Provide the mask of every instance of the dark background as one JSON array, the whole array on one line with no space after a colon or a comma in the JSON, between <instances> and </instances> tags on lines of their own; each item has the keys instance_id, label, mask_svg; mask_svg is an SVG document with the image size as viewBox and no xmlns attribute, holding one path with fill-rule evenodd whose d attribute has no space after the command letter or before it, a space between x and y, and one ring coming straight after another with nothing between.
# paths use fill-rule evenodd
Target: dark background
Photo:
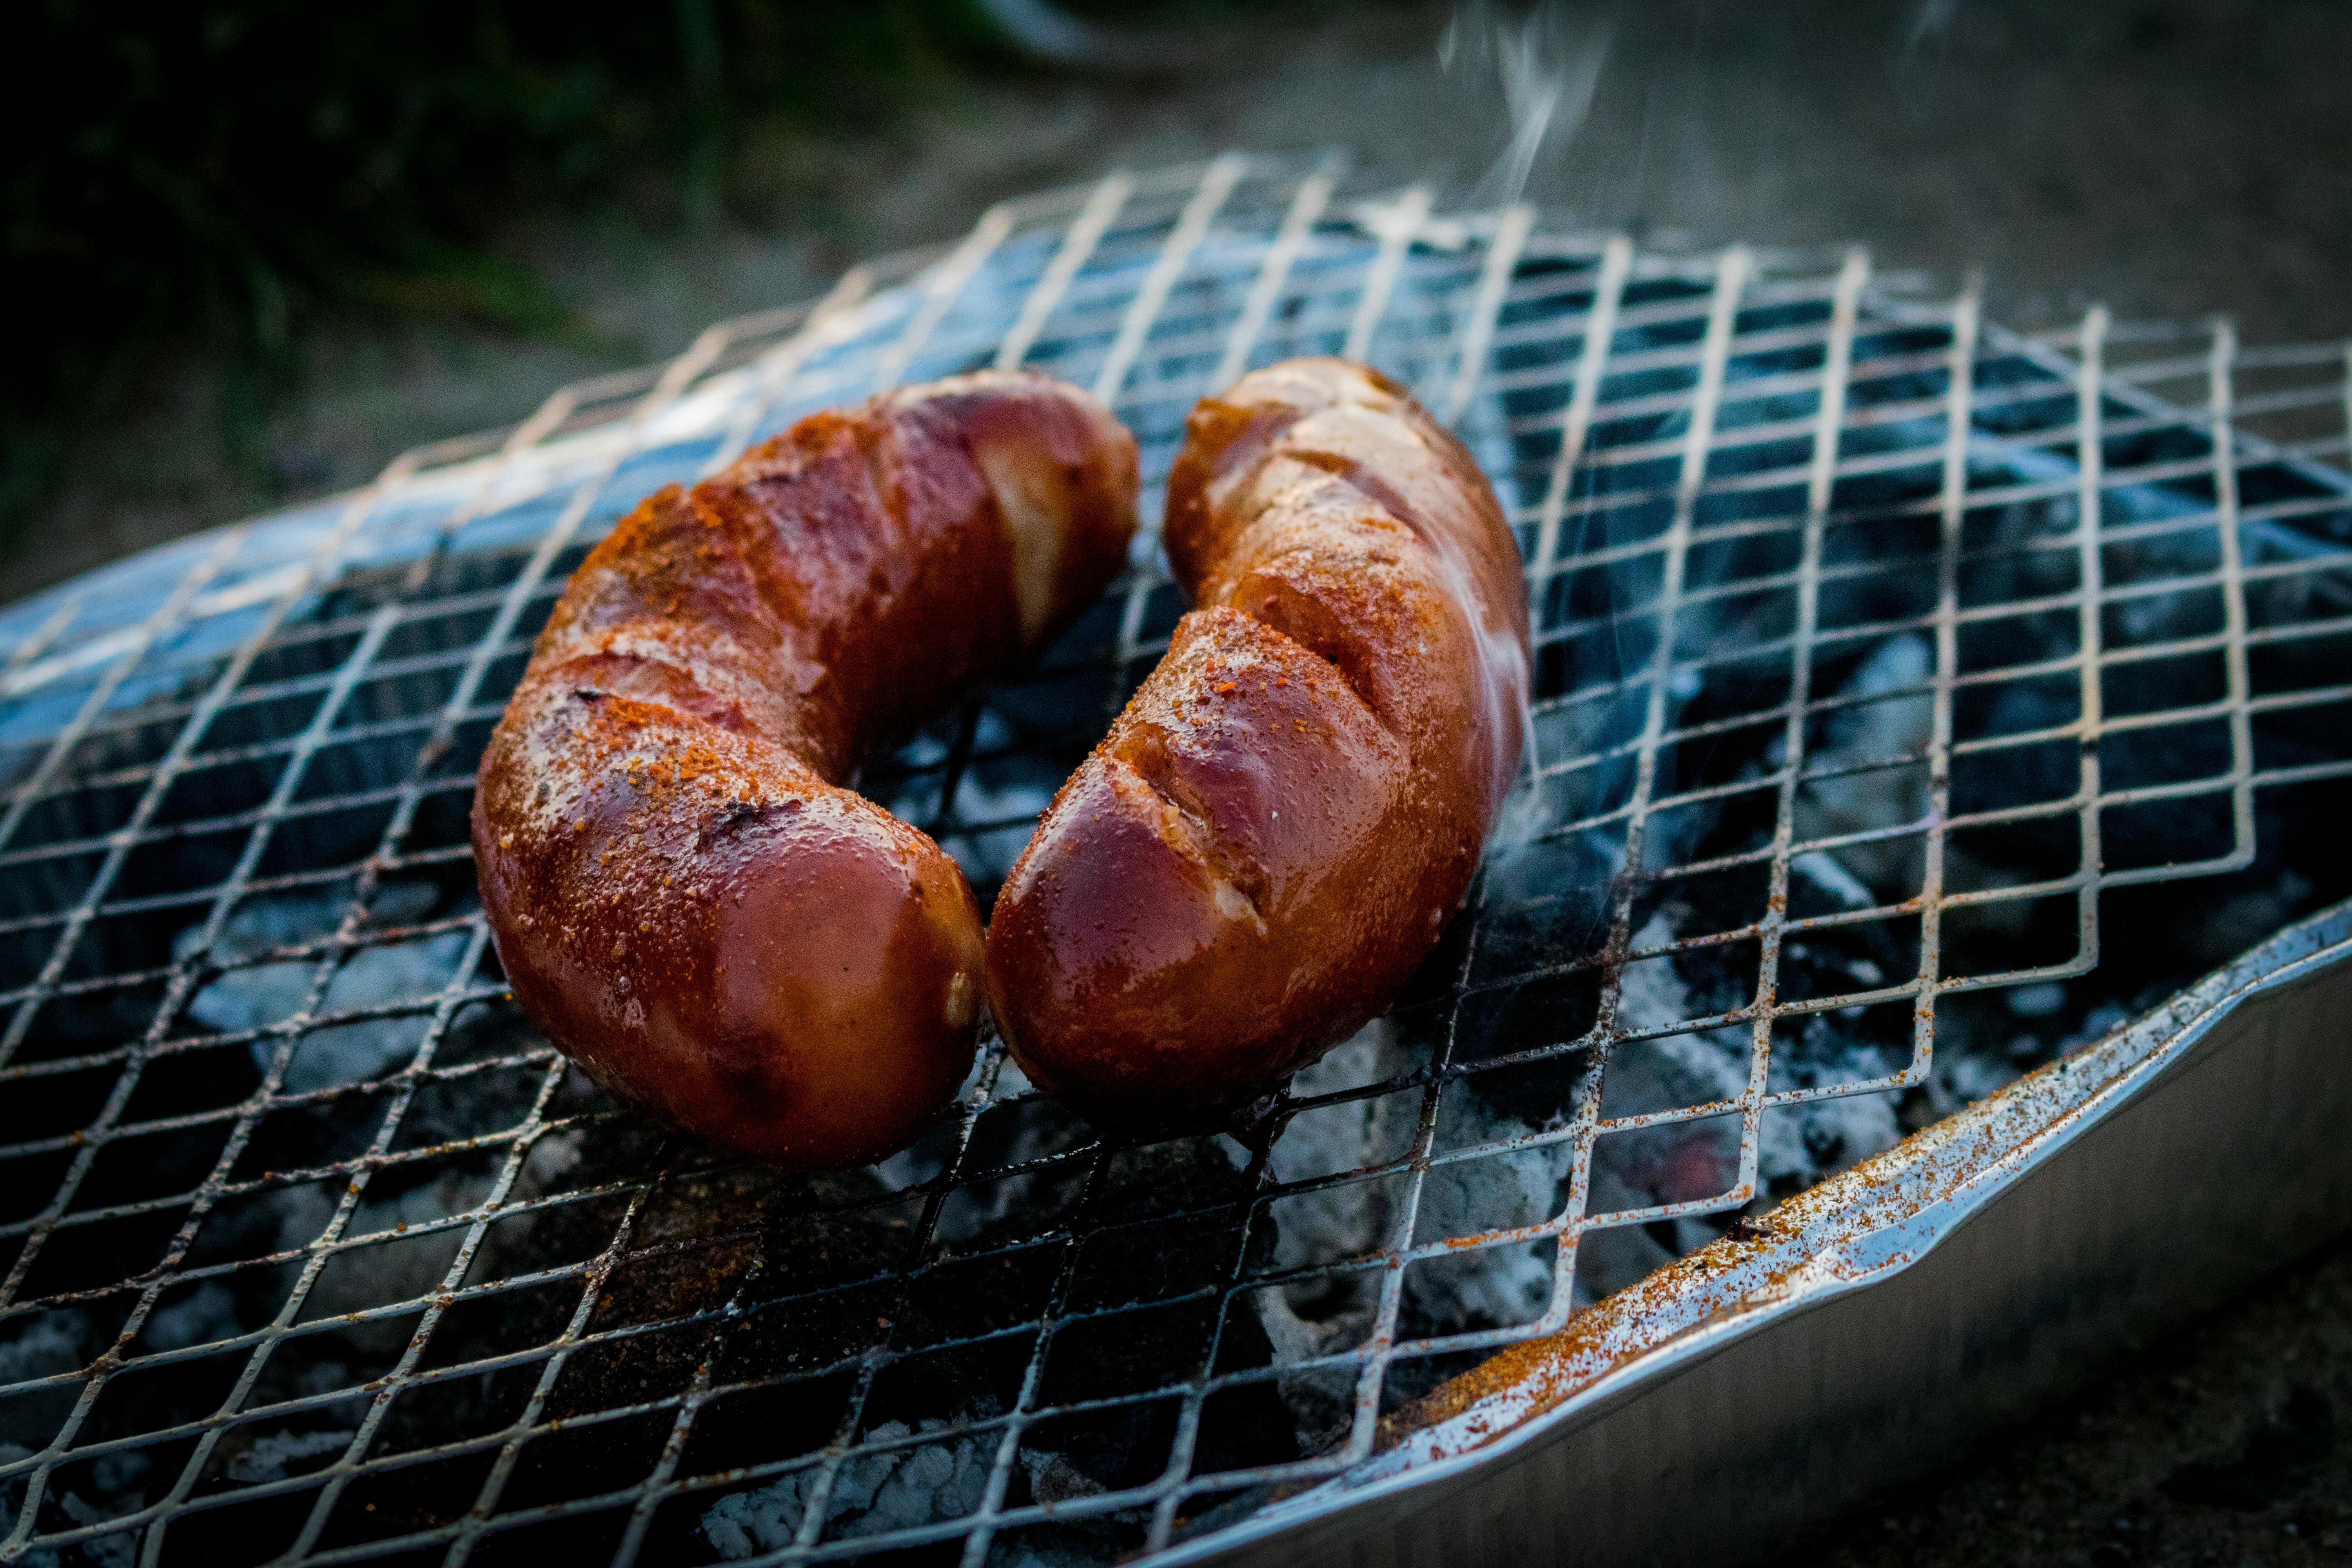
<instances>
[{"instance_id":1,"label":"dark background","mask_svg":"<svg viewBox=\"0 0 2352 1568\"><path fill-rule=\"evenodd\" d=\"M1985 268L1990 310L2011 326L2046 326L2103 301L2123 317L2234 315L2250 342L2352 334L2352 6L2342 0L1690 0L1546 6L1212 0L1066 4L1093 31L1074 53L1022 42L1012 0L682 0L634 5L496 0L327 7L284 0L31 1L14 14L0 363L0 601L173 535L356 483L406 445L514 419L566 380L676 352L709 320L808 297L858 257L950 237L1002 195L1223 150L1349 145L1360 168L1496 200L1511 123L1499 63L1515 47L1568 84L1528 174L1528 195L1587 221L1690 242L1870 243L1882 267ZM1852 1563L2295 1563L2352 1553L2352 1462L2334 1429L2352 1418L2352 1250L2296 1270L2069 1406L1800 1547L1801 1561Z\"/></svg>"}]
</instances>

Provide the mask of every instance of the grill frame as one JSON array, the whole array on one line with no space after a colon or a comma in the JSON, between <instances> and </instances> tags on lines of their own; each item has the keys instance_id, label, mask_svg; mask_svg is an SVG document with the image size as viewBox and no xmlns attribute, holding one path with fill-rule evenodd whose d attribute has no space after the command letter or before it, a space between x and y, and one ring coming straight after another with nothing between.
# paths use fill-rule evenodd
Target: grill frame
<instances>
[{"instance_id":1,"label":"grill frame","mask_svg":"<svg viewBox=\"0 0 2352 1568\"><path fill-rule=\"evenodd\" d=\"M1775 1561L1808 1532L1967 1454L1972 1446L2133 1360L2270 1274L2342 1236L2352 1176L2336 1132L2352 1109L2340 1020L2352 1002L2352 903L2341 903L2288 929L2082 1055L2047 1068L1776 1210L1769 1226L1694 1255L1412 1412L1394 1447L1345 1476L1271 1505L1221 1537L1178 1546L1167 1563L1341 1565L1363 1562L1369 1543L1399 1565Z\"/></svg>"},{"instance_id":2,"label":"grill frame","mask_svg":"<svg viewBox=\"0 0 2352 1568\"><path fill-rule=\"evenodd\" d=\"M1646 887L1689 871L1681 862L1619 880L1607 905L1608 936L1560 971L1600 980L1590 1029L1577 1038L1462 1066L1446 1054L1464 1002L1479 994L1475 946L1456 950L1445 1046L1405 1074L1289 1100L1281 1122L1382 1096L1420 1095L1412 1145L1379 1166L1280 1179L1265 1151L1242 1170L1244 1215L1319 1191L1391 1180L1402 1192L1376 1266L1380 1290L1370 1347L1331 1358L1357 1378L1346 1439L1335 1450L1280 1464L1228 1468L1204 1487L1173 1459L1167 1473L1126 1493L1004 1506L1025 1433L1054 1410L1032 1402L1066 1310L1078 1245L1006 1415L957 1428L995 1444L978 1516L864 1538L822 1538L835 1482L872 1451L939 1447L923 1432L877 1444L853 1402L833 1447L814 1461L802 1538L776 1560L821 1560L960 1538L977 1564L999 1531L1148 1507L1150 1548L1167 1547L1195 1496L1320 1483L1363 1466L1381 1441L1381 1399L1392 1364L1485 1351L1559 1331L1574 1310L1575 1237L1735 1211L1758 1200L1766 1116L1829 1099L1914 1089L1927 1080L1940 995L2081 976L2096 963L2099 897L2104 890L2252 862L2257 789L2345 774L2343 758L2297 772L2256 766L2253 722L2272 693L2257 694L2248 583L2298 576L2341 595L2346 551L2326 552L2285 520L2343 512L2342 479L2316 461L2346 445L2341 437L2279 445L2242 427L2324 405L2331 388L2289 389L2264 402L2235 395L2244 370L2310 368L2321 351L2248 355L2224 323L2199 353L2092 311L2075 333L2037 343L1983 323L1973 284L1948 307L1874 282L1859 252L1821 268L1818 258L1735 247L1719 257L1641 254L1624 239L1550 232L1527 209L1447 217L1418 189L1360 201L1329 222L1342 174L1332 162L1232 156L991 208L972 233L944 250L854 268L823 301L713 327L677 360L556 393L513 432L406 453L331 516L247 523L85 580L0 616L0 742L28 757L0 810L0 875L88 880L69 901L0 923L0 939L56 929L31 982L1 993L0 1085L113 1071L104 1102L81 1125L0 1149L0 1159L67 1163L47 1208L0 1228L26 1240L0 1287L0 1312L18 1319L39 1241L110 1223L184 1209L166 1255L178 1258L224 1201L342 1178L320 1235L268 1264L297 1270L281 1313L227 1343L250 1353L221 1408L184 1435L194 1438L177 1481L145 1509L37 1533L39 1499L21 1510L0 1557L145 1530L142 1552L160 1561L166 1525L276 1492L319 1494L289 1555L322 1562L443 1548L449 1562L510 1531L626 1505L616 1561L646 1542L666 1500L770 1480L803 1458L682 1479L677 1473L698 1412L717 1396L720 1343L749 1313L759 1269L734 1294L654 1329L689 1328L709 1338L704 1362L681 1394L657 1462L627 1496L596 1495L499 1511L501 1492L530 1446L585 1419L542 1419L560 1377L604 1337L653 1331L597 1329L600 1292L644 1253L631 1234L667 1183L698 1173L692 1153L609 1190L516 1197L531 1152L561 1125L603 1124L543 1047L436 1064L468 1011L503 994L487 963L487 932L474 911L419 923L372 914L390 889L466 879L463 837L450 840L451 805L471 785L468 736L477 744L558 588L559 563L646 489L655 459L700 431L715 465L761 426L897 379L957 368L980 353L996 362L1090 370L1125 416L1158 419L1146 447L1166 458L1169 412L1257 354L1281 310L1291 340L1328 335L1409 374L1485 459L1556 421L1557 450L1531 502L1523 475L1508 478L1539 605L1551 584L1649 554L1665 556L1664 588L1648 605L1611 603L1607 629L1657 622L1643 673L1539 701L1531 721L1530 778L1590 773L1614 754L1633 763L1628 794L1605 808L1548 823L1554 837L1620 825L1636 848L1651 817L1693 805L1696 792L1658 791L1662 753L1701 734L1676 717L1675 682L1710 664L1677 658L1675 621L1707 596L1770 585L1678 576L1697 552L1726 539L1795 532L1790 700L1739 721L1782 726L1784 754L1803 758L1811 721L1869 704L1809 685L1813 657L1839 637L1933 634L1937 674L1930 698L1939 725L1920 764L1948 791L1958 643L1974 608L1960 603L1957 575L1969 515L2071 494L2101 525L2042 538L2036 549L2074 550L2081 576L2073 593L2042 596L2078 626L2082 716L2062 737L2100 739L2141 725L2220 718L2230 727L2229 767L2184 783L2231 803L2226 850L2184 864L2107 869L2099 858L2101 812L2186 792L2179 784L2105 790L2086 749L2076 795L1958 818L1931 784L1926 826L1884 824L1851 842L1923 839L1931 876L1948 831L2072 816L2078 863L2069 878L1807 917L1789 909L1792 867L1846 846L1799 828L1801 766L1718 794L1775 791L1767 912L1748 926L1643 946L1634 912ZM608 1246L573 1270L582 1298L562 1332L529 1358L542 1369L524 1409L494 1442L461 1441L450 1452L494 1452L473 1510L413 1536L321 1546L321 1531L355 1478L371 1474L377 1423L408 1388L456 1374L420 1362L444 1316L515 1284L467 1282L500 1221L571 1203L621 1202ZM503 1151L481 1193L459 1211L412 1228L457 1237L439 1289L368 1309L355 1321L416 1320L410 1352L366 1391L370 1413L327 1468L230 1491L200 1493L215 1447L256 1413L241 1406L280 1344L317 1330L297 1320L336 1259L388 1237L352 1239L372 1182L422 1163ZM2102 694L2107 491L2199 472L2195 454L2117 480L2105 460L2108 443L2202 421L2215 521L2139 519L2129 540L2213 533L2220 634L2144 642L2126 659L2219 651L2227 691L2191 716L2108 721ZM1837 504L1885 455L1843 450L1853 432L1920 416L1850 402L1859 342L1942 322L1947 393L1934 402L1954 437L1943 447L1935 610L1824 637L1818 623L1839 529L1884 523L1885 506ZM261 1046L266 1077L249 1098L190 1119L138 1119L138 1133L230 1125L211 1173L194 1189L113 1209L71 1206L151 1069L173 1058ZM1729 367L1774 348L1820 342L1821 368L1781 373L1792 396L1812 384L1815 407L1784 420L1807 445L1801 511L1750 524L1700 514L1739 485L1711 475L1725 407L1759 399L1755 379L1733 381ZM59 1467L156 1446L161 1433L68 1448L71 1435L109 1385L127 1373L217 1353L223 1342L153 1351L139 1337L168 1293L258 1265L172 1266L83 1291L137 1298L96 1362L23 1386L78 1388L64 1437L0 1468L39 1489ZM1547 1309L1531 1321L1416 1340L1401 1331L1407 1272L1477 1247L1558 1246ZM230 967L310 963L300 1001L278 1020L244 1031L175 1034L205 987L217 982L240 908L352 885L331 928L235 955ZM1683 1200L1593 1212L1590 1173L1602 1138L1738 1116L1738 1167L1723 1190ZM1538 1223L1423 1237L1416 1209L1433 1170L1561 1146L1575 1152L1565 1207ZM1612 1053L1696 1032L1746 1028L1752 1042L1738 1096L1628 1115L1604 1115L1602 1079ZM1775 1088L1770 1079L1775 1024L1891 1003L1914 1009L1910 1058L1879 1075ZM1586 1058L1559 1126L1460 1149L1437 1146L1442 1096L1472 1074L1550 1058ZM1936 928L1945 908L2070 898L2080 912L2079 942L2049 963L1961 975L1945 973ZM1773 989L1781 943L1832 928L1918 918L1918 970L1907 982L1780 999ZM1753 941L1759 1000L1733 1010L1630 1023L1617 1016L1631 965ZM239 1152L270 1116L380 1092L384 1110L372 1143L350 1157L300 1171L236 1176ZM539 1074L529 1113L473 1144L396 1146L409 1108L434 1086L510 1072ZM919 1206L916 1267L960 1190L1093 1159L1098 1184L1118 1149L1077 1149L998 1171L961 1167L978 1122L1001 1105L992 1053L959 1110L957 1152L939 1174L899 1184ZM2073 441L2077 460L2008 487L1978 487L1969 458L2000 443L1978 425L2002 397L2045 400L2072 392L2073 425L2032 433ZM999 869L1027 814L968 820L954 814L960 785L990 760L972 716L912 769L876 769L877 790L935 774L941 782L930 821ZM421 1033L399 1072L299 1093L281 1092L305 1042L324 1030L419 1018ZM1671 483L1600 489L1586 443L1640 399L1602 395L1609 377L1694 374L1651 396L1664 433L1649 441ZM149 1024L132 1044L16 1060L43 1010L115 988L155 996ZM1162 646L1170 595L1163 570L1141 555L1107 613L1108 699L1120 701ZM1236 241L1236 196L1255 190L1247 287L1219 330L1154 336L1185 285ZM356 953L462 942L431 994L337 1009L332 990ZM166 841L243 836L225 875L198 889L110 898L139 855ZM197 935L164 963L69 968L113 922L200 907ZM1591 320L1575 359L1516 372L1505 362L1571 317L1528 311L1529 300L1585 270ZM373 847L290 871L269 858L281 837L352 813L377 824ZM255 805L210 816L177 815L182 784L210 771L277 767ZM1578 701L1638 694L1639 736L1612 749L1587 746L1561 719ZM312 770L359 748L408 749L399 777L307 796ZM1175 1399L1178 1460L1222 1382L1213 1338ZM1215 1331L1247 1292L1284 1282L1246 1257L1249 1220L1216 1286ZM1661 507L1661 531L1596 550L1562 538L1580 522ZM2250 468L2299 474L2313 492L2267 509L2239 504L2238 476ZM209 743L224 719L310 704L299 721L240 745ZM100 814L102 828L18 848L61 798ZM1034 266L1007 329L1004 289L968 292L1025 243ZM1615 352L1622 335L1696 319L1696 352L1670 344ZM1513 429L1496 403L1528 384L1567 394ZM2186 414L2145 390L2203 376L2202 416ZM272 1419L324 1410L352 1398L347 1389L279 1401ZM1820 321L1742 329L1741 318L1820 304ZM2034 373L2003 387L1978 388L1988 359ZM449 647L413 640L426 622L466 627ZM1608 447L1612 468L1643 462L1641 443ZM1300 268L1336 269L1341 282L1296 285ZM890 1363L887 1348L864 1359L861 1390ZM1358 1266L1320 1260L1298 1278L1343 1275ZM1086 658L1042 672L1050 680L1094 667ZM612 1421L648 1413L625 1406L593 1413Z\"/></svg>"}]
</instances>

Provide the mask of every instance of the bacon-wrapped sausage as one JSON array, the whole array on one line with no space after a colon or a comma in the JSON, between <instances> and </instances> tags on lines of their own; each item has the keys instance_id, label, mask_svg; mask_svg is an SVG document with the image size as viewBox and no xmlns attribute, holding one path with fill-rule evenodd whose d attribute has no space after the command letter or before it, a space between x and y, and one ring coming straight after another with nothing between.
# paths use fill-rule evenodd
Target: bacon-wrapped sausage
<instances>
[{"instance_id":1,"label":"bacon-wrapped sausage","mask_svg":"<svg viewBox=\"0 0 2352 1568\"><path fill-rule=\"evenodd\" d=\"M1517 768L1529 669L1527 608L1516 544L1491 489L1463 447L1391 381L1350 362L1318 358L1273 365L1197 405L1170 479L1165 542L1176 576L1195 600L1162 660L1048 810L998 900L988 938L991 996L1012 1051L1034 1080L1098 1122L1115 1126L1244 1106L1389 1005L1464 898L1486 833Z\"/></svg>"},{"instance_id":2,"label":"bacon-wrapped sausage","mask_svg":"<svg viewBox=\"0 0 2352 1568\"><path fill-rule=\"evenodd\" d=\"M860 755L1039 647L1099 594L1122 565L1134 524L1136 452L1132 438L1091 398L1044 377L984 374L897 391L850 412L813 415L691 490L672 485L642 502L575 572L482 759L472 821L483 903L514 994L527 1015L599 1085L664 1120L759 1159L800 1169L859 1163L903 1146L950 1100L970 1065L984 983L981 921L960 869L928 837L844 786Z\"/></svg>"}]
</instances>

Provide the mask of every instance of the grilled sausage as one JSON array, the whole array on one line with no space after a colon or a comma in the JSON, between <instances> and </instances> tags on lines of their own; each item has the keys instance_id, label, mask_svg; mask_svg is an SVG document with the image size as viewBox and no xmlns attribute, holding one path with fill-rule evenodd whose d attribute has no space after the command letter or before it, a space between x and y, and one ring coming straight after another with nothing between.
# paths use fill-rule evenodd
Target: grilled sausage
<instances>
[{"instance_id":1,"label":"grilled sausage","mask_svg":"<svg viewBox=\"0 0 2352 1568\"><path fill-rule=\"evenodd\" d=\"M1318 358L1262 369L1196 407L1169 482L1165 545L1176 577L1195 599L1164 658L1048 810L998 898L987 941L992 1000L1012 1051L1033 1080L1100 1124L1118 1127L1240 1110L1385 1008L1432 947L1468 888L1483 839L1517 768L1528 677L1528 619L1516 543L1493 493L1465 450L1393 382L1347 361Z\"/></svg>"},{"instance_id":2,"label":"grilled sausage","mask_svg":"<svg viewBox=\"0 0 2352 1568\"><path fill-rule=\"evenodd\" d=\"M892 393L851 412L813 415L691 490L673 485L646 499L581 563L482 757L471 826L484 905L513 994L524 1011L594 1082L659 1118L758 1159L793 1168L838 1167L883 1156L910 1141L952 1096L970 1066L984 983L979 913L959 868L926 836L843 785L861 755L1045 645L1121 569L1134 524L1134 440L1091 398L1044 377L988 374Z\"/></svg>"}]
</instances>

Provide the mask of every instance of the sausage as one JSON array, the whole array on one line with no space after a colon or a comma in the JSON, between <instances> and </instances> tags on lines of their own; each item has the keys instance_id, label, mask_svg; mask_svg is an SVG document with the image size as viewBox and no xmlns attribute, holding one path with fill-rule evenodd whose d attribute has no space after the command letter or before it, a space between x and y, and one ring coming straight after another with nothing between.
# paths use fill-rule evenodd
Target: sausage
<instances>
[{"instance_id":1,"label":"sausage","mask_svg":"<svg viewBox=\"0 0 2352 1568\"><path fill-rule=\"evenodd\" d=\"M904 1147L951 1099L971 1065L985 981L979 911L957 865L927 836L844 785L860 757L1045 645L1121 570L1135 523L1135 442L1092 398L1041 376L986 373L897 391L853 411L814 414L691 490L672 485L646 499L578 567L481 758L471 826L483 903L513 994L526 1015L600 1087L662 1120L761 1161L801 1170L854 1165Z\"/></svg>"},{"instance_id":2,"label":"sausage","mask_svg":"<svg viewBox=\"0 0 2352 1568\"><path fill-rule=\"evenodd\" d=\"M1163 658L1048 809L998 898L987 939L991 998L1012 1053L1034 1082L1098 1124L1116 1129L1242 1110L1391 1004L1465 895L1485 836L1517 771L1528 679L1528 616L1517 545L1495 496L1466 451L1395 383L1342 359L1307 359L1269 366L1196 406L1169 481L1165 544L1177 580L1194 597Z\"/></svg>"}]
</instances>

